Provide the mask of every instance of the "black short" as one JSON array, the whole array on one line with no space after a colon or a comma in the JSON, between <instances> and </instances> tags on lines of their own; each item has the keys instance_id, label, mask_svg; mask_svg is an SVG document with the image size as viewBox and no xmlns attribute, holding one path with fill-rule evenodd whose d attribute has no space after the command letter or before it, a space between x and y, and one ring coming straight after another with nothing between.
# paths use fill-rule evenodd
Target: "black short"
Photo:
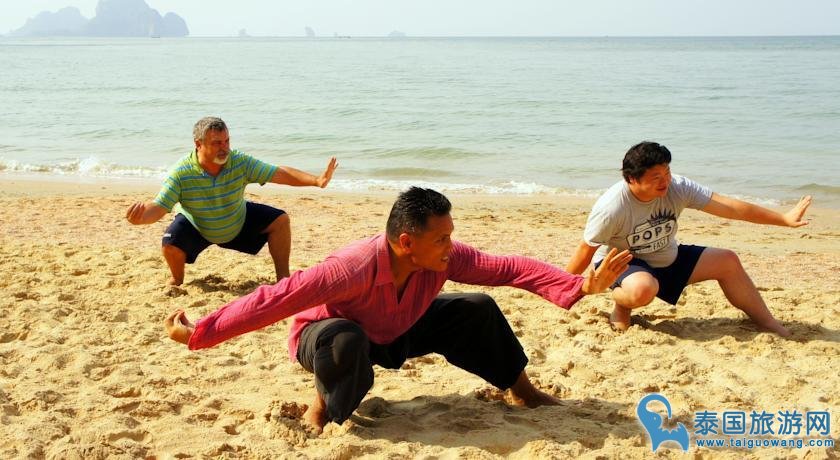
<instances>
[{"instance_id":1,"label":"black short","mask_svg":"<svg viewBox=\"0 0 840 460\"><path fill-rule=\"evenodd\" d=\"M225 243L218 244L218 246L250 254L257 254L267 242L267 234L261 233L278 218L286 212L268 205L246 202L246 215L243 227L234 239ZM179 213L165 231L162 240L162 245L173 245L186 253L186 262L192 264L200 253L213 243L204 238L185 216Z\"/></svg>"},{"instance_id":2,"label":"black short","mask_svg":"<svg viewBox=\"0 0 840 460\"><path fill-rule=\"evenodd\" d=\"M660 283L657 297L670 304L675 305L679 299L690 278L699 259L706 247L694 245L679 245L677 257L670 266L656 268L652 267L645 262L636 258L632 259L627 270L618 277L612 288L619 287L624 279L635 272L648 272Z\"/></svg>"}]
</instances>

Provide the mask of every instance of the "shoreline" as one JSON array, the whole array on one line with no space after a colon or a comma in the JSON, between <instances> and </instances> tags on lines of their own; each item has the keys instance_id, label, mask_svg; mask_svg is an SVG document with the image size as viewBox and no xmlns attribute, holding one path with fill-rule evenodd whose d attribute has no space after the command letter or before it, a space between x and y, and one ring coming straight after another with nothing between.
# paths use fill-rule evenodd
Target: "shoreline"
<instances>
[{"instance_id":1,"label":"shoreline","mask_svg":"<svg viewBox=\"0 0 840 460\"><path fill-rule=\"evenodd\" d=\"M395 194L411 185L436 189L448 195L538 198L593 202L607 189L569 189L555 188L535 183L530 184L510 182L507 186L440 182L431 182L419 179L338 179L333 180L329 189L335 193L356 194ZM55 174L28 171L24 172L0 170L0 183L10 182L37 183L45 186L49 189L53 183L60 184L82 190L87 186L98 186L123 190L143 190L150 188L156 193L162 181L161 177L145 176L115 176L68 174ZM725 193L726 195L770 208L781 208L794 205L799 198L784 199L762 198L746 195ZM840 199L821 202L819 196L814 197L816 208L840 212ZM614 179L620 180L620 176Z\"/></svg>"},{"instance_id":2,"label":"shoreline","mask_svg":"<svg viewBox=\"0 0 840 460\"><path fill-rule=\"evenodd\" d=\"M147 198L138 195L138 200L151 200L160 188L161 180L157 178L133 177L124 178L89 176L55 176L45 177L37 173L11 173L0 171L0 191L7 194L20 195L46 195L58 193L92 194L107 193L131 193L146 194ZM478 191L444 191L445 196L474 201L491 200L519 202L557 202L561 205L567 204L579 206L587 206L587 212L599 195L590 195L554 193L490 193ZM322 190L311 187L291 187L268 183L263 186L251 183L246 190L246 194L275 196L284 194L295 195L313 192L346 196L395 197L403 188L377 188L366 190L329 187ZM809 208L809 213L816 212L820 215L840 215L840 208L824 207L817 202ZM787 209L784 205L753 202L762 206L779 211ZM31 188L19 189L16 185L26 185ZM428 187L421 181L417 181L419 186ZM453 199L453 207L457 204Z\"/></svg>"}]
</instances>

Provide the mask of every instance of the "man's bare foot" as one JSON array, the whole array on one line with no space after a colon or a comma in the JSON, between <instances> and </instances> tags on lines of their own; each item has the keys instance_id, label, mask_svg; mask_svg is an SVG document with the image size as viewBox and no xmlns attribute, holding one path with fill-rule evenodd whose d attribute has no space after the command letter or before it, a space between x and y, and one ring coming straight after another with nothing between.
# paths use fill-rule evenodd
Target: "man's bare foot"
<instances>
[{"instance_id":1,"label":"man's bare foot","mask_svg":"<svg viewBox=\"0 0 840 460\"><path fill-rule=\"evenodd\" d=\"M756 324L759 328L765 331L772 332L782 337L789 337L793 334L779 322L774 319L771 323L765 324Z\"/></svg>"},{"instance_id":2,"label":"man's bare foot","mask_svg":"<svg viewBox=\"0 0 840 460\"><path fill-rule=\"evenodd\" d=\"M327 417L325 404L320 395L316 391L316 396L312 405L309 406L301 419L302 423L306 426L307 430L319 436L323 431L323 429L327 422L326 416Z\"/></svg>"},{"instance_id":3,"label":"man's bare foot","mask_svg":"<svg viewBox=\"0 0 840 460\"><path fill-rule=\"evenodd\" d=\"M523 407L534 408L546 405L559 405L563 402L560 399L534 388L534 392L524 397L515 393L513 390L508 390L504 401L510 405Z\"/></svg>"},{"instance_id":4,"label":"man's bare foot","mask_svg":"<svg viewBox=\"0 0 840 460\"><path fill-rule=\"evenodd\" d=\"M508 391L505 399L509 404L519 406L534 408L545 405L558 405L562 403L560 399L546 393L534 387L524 370L523 370L514 384Z\"/></svg>"},{"instance_id":5,"label":"man's bare foot","mask_svg":"<svg viewBox=\"0 0 840 460\"><path fill-rule=\"evenodd\" d=\"M616 330L621 331L625 331L630 328L631 322L631 310L620 306L616 304L613 311L610 316L610 323Z\"/></svg>"},{"instance_id":6,"label":"man's bare foot","mask_svg":"<svg viewBox=\"0 0 840 460\"><path fill-rule=\"evenodd\" d=\"M169 286L179 286L183 283L183 279L177 280L176 278L172 277L171 276L167 282L168 287Z\"/></svg>"}]
</instances>

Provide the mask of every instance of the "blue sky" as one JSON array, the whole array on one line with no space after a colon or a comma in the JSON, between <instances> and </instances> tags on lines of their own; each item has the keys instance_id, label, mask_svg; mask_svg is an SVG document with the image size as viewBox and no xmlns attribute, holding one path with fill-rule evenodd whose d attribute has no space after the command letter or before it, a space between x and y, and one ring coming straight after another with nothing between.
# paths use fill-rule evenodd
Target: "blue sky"
<instances>
[{"instance_id":1,"label":"blue sky","mask_svg":"<svg viewBox=\"0 0 840 460\"><path fill-rule=\"evenodd\" d=\"M421 1L389 0L238 0L234 2L215 0L145 0L162 14L172 11L185 18L193 36L233 36L242 28L252 35L302 36L307 25L319 35L383 36L395 29L412 36L679 36L706 35L840 35L840 0L506 0L427 0ZM94 16L97 0L0 0L0 33L4 34L23 25L27 19L43 11L55 11L66 6L75 6L88 18Z\"/></svg>"}]
</instances>

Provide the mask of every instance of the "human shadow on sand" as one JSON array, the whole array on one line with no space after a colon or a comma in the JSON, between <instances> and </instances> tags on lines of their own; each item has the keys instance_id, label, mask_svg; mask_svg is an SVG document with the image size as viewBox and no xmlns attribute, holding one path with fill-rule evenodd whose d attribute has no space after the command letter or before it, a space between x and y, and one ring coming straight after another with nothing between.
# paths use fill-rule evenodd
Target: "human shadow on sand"
<instances>
[{"instance_id":1,"label":"human shadow on sand","mask_svg":"<svg viewBox=\"0 0 840 460\"><path fill-rule=\"evenodd\" d=\"M716 340L727 336L732 337L739 341L750 341L760 334L769 334L759 329L750 319L718 318L694 318L690 317L675 319L670 319L654 322L655 316L638 315L633 317L633 324L645 329L661 332L678 338L703 342ZM789 340L802 343L818 340L840 343L840 331L826 328L818 324L814 324L797 321L782 322L792 333L791 337L785 338L774 335L778 340Z\"/></svg>"},{"instance_id":2,"label":"human shadow on sand","mask_svg":"<svg viewBox=\"0 0 840 460\"><path fill-rule=\"evenodd\" d=\"M250 293L262 285L267 284L273 284L272 280L265 278L260 278L248 280L229 280L219 275L211 274L185 283L189 286L196 287L206 293L224 291L238 296L242 296Z\"/></svg>"},{"instance_id":3,"label":"human shadow on sand","mask_svg":"<svg viewBox=\"0 0 840 460\"><path fill-rule=\"evenodd\" d=\"M608 436L627 438L639 435L640 431L636 418L625 415L631 412L628 405L598 399L564 400L559 406L544 406L534 409L511 407L500 401L487 402L470 395L451 394L443 396L419 396L410 400L392 401L377 397L369 398L362 403L351 420L355 425L353 433L363 439L386 439L396 442L414 442L445 447L476 447L498 455L504 455L519 450L529 442L541 440L563 444L578 442L590 449L602 448Z\"/></svg>"}]
</instances>

